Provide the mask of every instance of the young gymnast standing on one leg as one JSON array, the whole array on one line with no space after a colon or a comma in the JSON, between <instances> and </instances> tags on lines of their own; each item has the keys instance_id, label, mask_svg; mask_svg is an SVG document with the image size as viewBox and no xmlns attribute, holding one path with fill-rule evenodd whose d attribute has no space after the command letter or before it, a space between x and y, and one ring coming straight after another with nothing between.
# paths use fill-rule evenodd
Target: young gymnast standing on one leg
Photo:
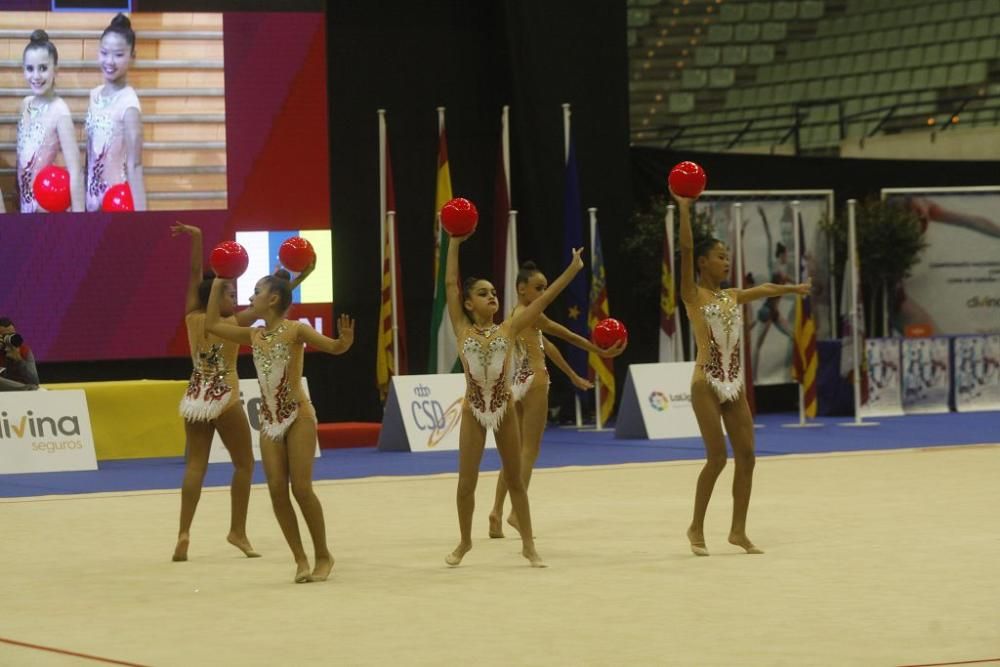
<instances>
[{"instance_id":1,"label":"young gymnast standing on one leg","mask_svg":"<svg viewBox=\"0 0 1000 667\"><path fill-rule=\"evenodd\" d=\"M515 406L511 398L511 383L516 367L514 356L517 336L534 322L584 265L580 257L581 249L574 250L571 263L547 291L532 303L498 325L493 322L498 306L496 290L489 281L473 278L466 279L463 290L458 283L460 246L469 236L453 237L448 251L445 280L449 316L456 336L467 383L460 428L459 474L457 504L461 537L459 545L445 560L451 566L457 566L472 546L471 534L477 482L487 429L493 430L512 504L521 528L522 554L535 567L545 567L534 546L528 498L521 474L519 437Z\"/></svg>"},{"instance_id":2,"label":"young gymnast standing on one leg","mask_svg":"<svg viewBox=\"0 0 1000 667\"><path fill-rule=\"evenodd\" d=\"M721 288L730 271L728 250L722 242L713 238L706 239L695 246L691 222L692 199L680 197L672 192L680 211L681 295L692 326L697 347L696 364L691 387L691 400L704 442L707 460L698 478L693 519L687 533L693 554L708 556L704 535L704 518L715 483L726 462L726 444L720 421L725 423L735 459L733 490L734 506L729 542L743 548L748 553L762 553L746 535L746 522L755 460L753 422L745 394L741 372L739 347L743 327L740 304L763 298L792 294L809 294L810 283L795 285L762 284L745 290ZM695 283L696 265L700 284Z\"/></svg>"},{"instance_id":3,"label":"young gymnast standing on one leg","mask_svg":"<svg viewBox=\"0 0 1000 667\"><path fill-rule=\"evenodd\" d=\"M574 371L564 359L556 346L550 343L543 334L559 337L580 348L607 358L617 357L625 350L625 343L621 342L606 350L599 347L542 314L518 336L518 345L525 350L512 383L512 393L516 403L520 429L521 454L520 458L522 476L526 490L530 484L533 468L539 454L542 436L547 422L549 381L545 360L546 355L568 376L575 387L583 390L592 389L593 385ZM526 262L520 267L516 281L519 301L512 315L529 306L548 289L547 277L531 262ZM494 507L489 517L489 536L495 538L504 538L502 527L503 504L507 494L505 477L498 475ZM518 530L517 515L512 512L506 521Z\"/></svg>"},{"instance_id":4,"label":"young gymnast standing on one leg","mask_svg":"<svg viewBox=\"0 0 1000 667\"><path fill-rule=\"evenodd\" d=\"M190 381L180 405L186 435L186 464L181 496L180 526L173 561L186 561L190 538L190 528L199 502L214 433L218 432L235 466L231 484L231 525L227 540L250 557L257 557L246 534L246 523L253 468L250 427L241 401L236 363L239 345L207 333L205 325L207 304L213 278L203 279L202 234L198 227L177 223L171 227L172 236L187 235L192 239L185 313L185 322L193 365ZM235 291L229 288L220 298L219 313L223 321L245 327L257 317L248 309L235 314ZM296 278L293 287L306 278L314 267L309 267Z\"/></svg>"},{"instance_id":5,"label":"young gymnast standing on one leg","mask_svg":"<svg viewBox=\"0 0 1000 667\"><path fill-rule=\"evenodd\" d=\"M312 475L317 429L315 412L301 385L305 344L328 354L342 354L352 346L354 337L354 321L345 314L338 318L338 340L326 337L305 324L284 318L292 299L292 288L288 281L272 274L257 281L248 311L265 322L265 327L250 328L226 322L219 317L219 307L229 283L220 279L215 280L211 290L206 317L206 329L213 334L235 343L251 346L261 392L261 452L274 512L296 562L295 583L327 580L335 560L328 548L322 506L312 487ZM310 574L308 558L303 546L295 512L290 499L289 486L299 506L308 527L315 551L315 568Z\"/></svg>"}]
</instances>

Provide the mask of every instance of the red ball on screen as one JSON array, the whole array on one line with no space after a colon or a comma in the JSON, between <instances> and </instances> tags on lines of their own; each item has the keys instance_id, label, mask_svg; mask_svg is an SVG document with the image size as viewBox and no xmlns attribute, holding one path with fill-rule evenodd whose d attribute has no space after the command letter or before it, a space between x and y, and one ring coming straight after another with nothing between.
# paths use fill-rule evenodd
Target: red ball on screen
<instances>
[{"instance_id":1,"label":"red ball on screen","mask_svg":"<svg viewBox=\"0 0 1000 667\"><path fill-rule=\"evenodd\" d=\"M106 191L102 201L102 211L109 212L130 212L135 210L134 203L131 190L127 182L113 185Z\"/></svg>"},{"instance_id":2,"label":"red ball on screen","mask_svg":"<svg viewBox=\"0 0 1000 667\"><path fill-rule=\"evenodd\" d=\"M620 321L614 318L607 318L600 321L594 328L592 332L592 341L599 347L606 350L621 341L627 341L628 337L628 333L624 324Z\"/></svg>"},{"instance_id":3,"label":"red ball on screen","mask_svg":"<svg viewBox=\"0 0 1000 667\"><path fill-rule=\"evenodd\" d=\"M707 176L703 168L694 162L685 161L676 165L669 173L668 182L670 189L679 196L687 198L694 198L700 195L706 186Z\"/></svg>"},{"instance_id":4,"label":"red ball on screen","mask_svg":"<svg viewBox=\"0 0 1000 667\"><path fill-rule=\"evenodd\" d=\"M249 257L243 246L235 241L225 241L215 246L210 255L210 265L218 277L226 279L235 279L242 275L247 269L249 262Z\"/></svg>"},{"instance_id":5,"label":"red ball on screen","mask_svg":"<svg viewBox=\"0 0 1000 667\"><path fill-rule=\"evenodd\" d=\"M279 248L279 260L283 266L293 272L302 272L312 263L315 258L315 252L312 245L308 240L301 237L292 237L284 241Z\"/></svg>"},{"instance_id":6,"label":"red ball on screen","mask_svg":"<svg viewBox=\"0 0 1000 667\"><path fill-rule=\"evenodd\" d=\"M472 202L464 198L459 197L451 200L442 207L440 212L442 225L450 236L458 237L467 235L475 231L478 221L478 211Z\"/></svg>"},{"instance_id":7,"label":"red ball on screen","mask_svg":"<svg viewBox=\"0 0 1000 667\"><path fill-rule=\"evenodd\" d=\"M41 169L37 174L33 183L32 191L36 200L42 208L50 212L62 212L68 209L71 203L70 190L70 181L68 172L65 168L54 165L50 165Z\"/></svg>"}]
</instances>

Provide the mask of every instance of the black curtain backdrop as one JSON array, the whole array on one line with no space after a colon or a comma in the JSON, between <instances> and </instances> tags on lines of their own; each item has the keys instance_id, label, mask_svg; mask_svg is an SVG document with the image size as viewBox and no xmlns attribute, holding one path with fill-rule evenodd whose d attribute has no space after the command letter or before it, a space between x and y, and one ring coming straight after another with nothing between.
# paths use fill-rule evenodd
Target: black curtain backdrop
<instances>
[{"instance_id":1,"label":"black curtain backdrop","mask_svg":"<svg viewBox=\"0 0 1000 667\"><path fill-rule=\"evenodd\" d=\"M584 208L598 206L613 309L625 286L615 280L620 271L612 248L624 230L631 206L628 130L626 0L591 3L584 12L571 0L507 0L503 2L349 0L331 3L327 10L328 69L335 311L349 313L357 319L356 346L340 358L310 353L304 366L320 421L379 420L382 414L375 384L376 344L380 296L377 108L386 109L396 197L410 373L426 372L432 297L438 106L445 106L453 193L473 200L481 211L478 232L463 248L462 273L492 278L493 205L502 105L511 105L512 203L519 211L520 257L535 260L552 277L562 270L563 151L562 102L571 103ZM191 363L184 358L127 361L39 364L43 382L188 377ZM239 368L241 377L255 377L251 361L243 356ZM143 9L162 9L163 0L142 0ZM243 10L265 9L265 3L250 3Z\"/></svg>"}]
</instances>

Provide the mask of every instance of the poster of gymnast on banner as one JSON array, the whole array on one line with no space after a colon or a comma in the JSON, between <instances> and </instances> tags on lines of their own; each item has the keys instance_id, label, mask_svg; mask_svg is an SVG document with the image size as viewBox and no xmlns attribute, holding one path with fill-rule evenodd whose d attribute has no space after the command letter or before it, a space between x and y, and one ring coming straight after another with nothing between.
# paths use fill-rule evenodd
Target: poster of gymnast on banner
<instances>
[{"instance_id":1,"label":"poster of gymnast on banner","mask_svg":"<svg viewBox=\"0 0 1000 667\"><path fill-rule=\"evenodd\" d=\"M954 365L955 402L956 410L962 412L1000 410L1000 334L984 336L959 336L954 339L953 361Z\"/></svg>"},{"instance_id":2,"label":"poster of gymnast on banner","mask_svg":"<svg viewBox=\"0 0 1000 667\"><path fill-rule=\"evenodd\" d=\"M949 403L951 379L949 339L944 337L932 338L908 338L902 340L902 355L903 371L902 378L903 408L905 413L940 413L949 411Z\"/></svg>"},{"instance_id":3,"label":"poster of gymnast on banner","mask_svg":"<svg viewBox=\"0 0 1000 667\"><path fill-rule=\"evenodd\" d=\"M936 335L987 334L1000 333L1000 187L969 187L963 188L883 189L882 196L888 201L900 201L919 215L927 245L908 278L890 292L896 331L905 332L909 326L922 325Z\"/></svg>"},{"instance_id":4,"label":"poster of gymnast on banner","mask_svg":"<svg viewBox=\"0 0 1000 667\"><path fill-rule=\"evenodd\" d=\"M899 416L904 415L902 395L901 362L901 347L899 338L869 338L865 341L865 354L867 374L867 400L861 406L862 417Z\"/></svg>"},{"instance_id":5,"label":"poster of gymnast on banner","mask_svg":"<svg viewBox=\"0 0 1000 667\"><path fill-rule=\"evenodd\" d=\"M821 229L820 221L832 212L833 190L809 191L706 191L696 203L696 215L709 217L716 236L730 247L733 283L736 279L734 204L741 203L742 254L744 287L769 282L783 284L796 282L795 235L792 202L798 201L804 236L803 257L813 284L812 301L818 339L832 337L829 250L827 236ZM744 309L750 344L749 359L755 385L770 385L794 382L791 375L795 316L795 296L783 296L754 302Z\"/></svg>"}]
</instances>

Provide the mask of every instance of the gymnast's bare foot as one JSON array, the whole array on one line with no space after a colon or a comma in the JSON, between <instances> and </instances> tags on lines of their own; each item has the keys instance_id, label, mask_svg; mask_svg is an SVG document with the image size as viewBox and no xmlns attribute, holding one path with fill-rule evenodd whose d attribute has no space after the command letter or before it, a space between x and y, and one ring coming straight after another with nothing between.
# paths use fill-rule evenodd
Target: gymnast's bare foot
<instances>
[{"instance_id":1,"label":"gymnast's bare foot","mask_svg":"<svg viewBox=\"0 0 1000 667\"><path fill-rule=\"evenodd\" d=\"M516 513L512 511L509 515L507 519L507 523L515 529L519 534L521 533Z\"/></svg>"},{"instance_id":2,"label":"gymnast's bare foot","mask_svg":"<svg viewBox=\"0 0 1000 667\"><path fill-rule=\"evenodd\" d=\"M300 561L296 561L296 573L294 579L295 583L307 583L311 581L310 568L308 560L305 559Z\"/></svg>"},{"instance_id":3,"label":"gymnast's bare foot","mask_svg":"<svg viewBox=\"0 0 1000 667\"><path fill-rule=\"evenodd\" d=\"M261 556L254 550L246 536L239 536L231 532L227 537L228 542L239 549L249 558L256 558Z\"/></svg>"},{"instance_id":4,"label":"gymnast's bare foot","mask_svg":"<svg viewBox=\"0 0 1000 667\"><path fill-rule=\"evenodd\" d=\"M187 554L189 543L189 533L179 533L178 539L172 559L175 562L182 562L188 559Z\"/></svg>"},{"instance_id":5,"label":"gymnast's bare foot","mask_svg":"<svg viewBox=\"0 0 1000 667\"><path fill-rule=\"evenodd\" d=\"M311 581L315 582L326 581L334 565L334 559L332 555L327 553L325 557L316 557L316 565L310 577Z\"/></svg>"},{"instance_id":6,"label":"gymnast's bare foot","mask_svg":"<svg viewBox=\"0 0 1000 667\"><path fill-rule=\"evenodd\" d=\"M454 567L460 564L465 554L471 550L473 544L461 541L454 551L446 557L445 561L449 566Z\"/></svg>"},{"instance_id":7,"label":"gymnast's bare foot","mask_svg":"<svg viewBox=\"0 0 1000 667\"><path fill-rule=\"evenodd\" d=\"M704 535L702 530L697 530L691 527L687 531L687 536L689 540L691 551L697 556L708 556L710 555L705 542Z\"/></svg>"},{"instance_id":8,"label":"gymnast's bare foot","mask_svg":"<svg viewBox=\"0 0 1000 667\"><path fill-rule=\"evenodd\" d=\"M751 540L746 535L742 533L731 532L728 539L731 544L738 546L744 549L747 554L763 554L764 552L753 544Z\"/></svg>"},{"instance_id":9,"label":"gymnast's bare foot","mask_svg":"<svg viewBox=\"0 0 1000 667\"><path fill-rule=\"evenodd\" d=\"M535 549L533 544L523 546L522 551L522 555L529 560L531 567L538 568L545 568L548 566L543 561Z\"/></svg>"},{"instance_id":10,"label":"gymnast's bare foot","mask_svg":"<svg viewBox=\"0 0 1000 667\"><path fill-rule=\"evenodd\" d=\"M489 516L489 538L505 538L502 528L501 515L493 511Z\"/></svg>"}]
</instances>

